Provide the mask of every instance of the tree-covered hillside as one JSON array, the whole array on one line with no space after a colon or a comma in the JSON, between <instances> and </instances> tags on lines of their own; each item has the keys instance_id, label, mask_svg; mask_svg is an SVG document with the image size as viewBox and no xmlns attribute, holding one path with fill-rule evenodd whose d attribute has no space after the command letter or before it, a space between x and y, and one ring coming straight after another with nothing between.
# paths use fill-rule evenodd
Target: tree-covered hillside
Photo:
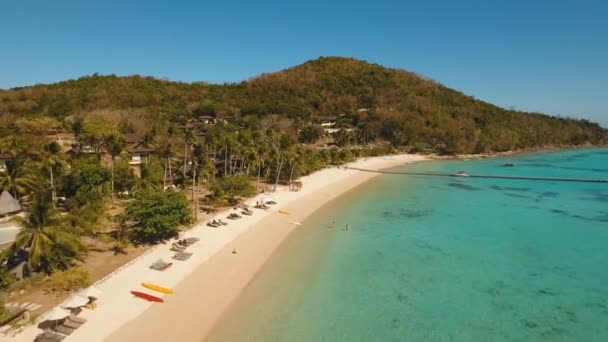
<instances>
[{"instance_id":1,"label":"tree-covered hillside","mask_svg":"<svg viewBox=\"0 0 608 342\"><path fill-rule=\"evenodd\" d=\"M252 116L261 117L274 114L295 120L302 127L308 122L315 123L324 118L339 117L338 127L350 128L353 143L361 143L379 139L390 141L395 146L446 153L476 153L552 145L606 144L606 131L596 124L583 120L578 120L507 110L476 99L410 72L392 69L349 58L330 57L320 58L286 70L260 76L238 84L212 85L201 83L187 84L137 76L123 77L94 75L50 85L44 85L0 91L0 114L5 124L27 115L42 115L54 117L60 120L68 116L85 116L92 113L136 117L156 121L168 120L179 121L195 116L212 115L239 122Z\"/></svg>"}]
</instances>

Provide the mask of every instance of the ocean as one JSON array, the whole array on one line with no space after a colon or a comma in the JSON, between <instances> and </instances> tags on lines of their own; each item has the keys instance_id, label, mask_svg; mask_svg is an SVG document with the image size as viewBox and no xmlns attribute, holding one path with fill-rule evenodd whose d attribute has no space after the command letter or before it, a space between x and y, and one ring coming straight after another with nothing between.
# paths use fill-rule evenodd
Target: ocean
<instances>
[{"instance_id":1,"label":"ocean","mask_svg":"<svg viewBox=\"0 0 608 342\"><path fill-rule=\"evenodd\" d=\"M608 341L608 184L441 177L382 175L347 193L311 216L285 242L227 313L207 340L212 341L578 341ZM474 174L593 178L608 178L608 149L592 149L530 154L495 159L423 162L399 168L404 171L453 172L461 170ZM334 220L337 227L329 228Z\"/></svg>"}]
</instances>

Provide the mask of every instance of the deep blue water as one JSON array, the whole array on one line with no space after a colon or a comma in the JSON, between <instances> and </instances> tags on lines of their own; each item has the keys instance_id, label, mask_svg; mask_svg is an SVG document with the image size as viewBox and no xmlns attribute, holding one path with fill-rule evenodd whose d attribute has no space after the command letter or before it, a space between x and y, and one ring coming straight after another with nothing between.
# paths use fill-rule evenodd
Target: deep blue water
<instances>
[{"instance_id":1,"label":"deep blue water","mask_svg":"<svg viewBox=\"0 0 608 342\"><path fill-rule=\"evenodd\" d=\"M238 301L211 337L210 341L608 341L608 184L543 182L487 179L422 177L387 175L374 179L311 216L286 242ZM464 161L426 162L408 166L404 170L442 172L466 171L470 173L483 174L592 178L608 178L608 149L531 154L507 158ZM349 231L326 228L333 219L341 227L348 223L353 228ZM504 163L515 163L516 167L504 167Z\"/></svg>"}]
</instances>

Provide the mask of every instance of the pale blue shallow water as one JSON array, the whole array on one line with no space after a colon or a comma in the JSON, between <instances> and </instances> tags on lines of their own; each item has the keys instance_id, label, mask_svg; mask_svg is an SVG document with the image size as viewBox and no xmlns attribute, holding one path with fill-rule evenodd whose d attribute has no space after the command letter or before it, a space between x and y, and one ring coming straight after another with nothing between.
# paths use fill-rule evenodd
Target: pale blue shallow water
<instances>
[{"instance_id":1,"label":"pale blue shallow water","mask_svg":"<svg viewBox=\"0 0 608 342\"><path fill-rule=\"evenodd\" d=\"M608 184L515 181L511 180L382 176L371 181L319 211L291 236L228 313L209 340L214 341L608 341ZM507 158L469 161L430 162L409 166L405 170L448 172L465 170L469 173L561 177L608 178L608 149L533 154ZM328 229L327 225L335 219L340 227L349 222L352 230ZM503 167L504 163L516 163L517 167Z\"/></svg>"}]
</instances>

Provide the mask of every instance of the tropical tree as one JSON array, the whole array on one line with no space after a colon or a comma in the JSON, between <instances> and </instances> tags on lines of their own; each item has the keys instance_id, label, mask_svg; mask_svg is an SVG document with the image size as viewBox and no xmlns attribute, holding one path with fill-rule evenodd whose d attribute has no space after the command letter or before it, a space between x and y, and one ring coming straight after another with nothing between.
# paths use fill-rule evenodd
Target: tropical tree
<instances>
[{"instance_id":1,"label":"tropical tree","mask_svg":"<svg viewBox=\"0 0 608 342\"><path fill-rule=\"evenodd\" d=\"M94 158L79 158L72 166L72 171L66 178L64 186L64 191L73 209L91 203L96 203L105 199L110 189L111 176L107 169L102 167Z\"/></svg>"},{"instance_id":2,"label":"tropical tree","mask_svg":"<svg viewBox=\"0 0 608 342\"><path fill-rule=\"evenodd\" d=\"M135 222L133 225L133 237L137 242L148 243L154 243L175 237L178 233L178 227L192 222L192 215L190 204L182 192L168 191L165 192L161 191L146 190L138 193L134 201L129 204L126 210L126 218L131 221Z\"/></svg>"},{"instance_id":3,"label":"tropical tree","mask_svg":"<svg viewBox=\"0 0 608 342\"><path fill-rule=\"evenodd\" d=\"M0 174L0 188L11 193L15 199L19 199L20 196L28 193L37 183L36 175L33 169L28 165L28 161L23 158L18 157L6 162L6 170Z\"/></svg>"},{"instance_id":4,"label":"tropical tree","mask_svg":"<svg viewBox=\"0 0 608 342\"><path fill-rule=\"evenodd\" d=\"M48 192L41 191L36 194L35 199L26 218L16 217L14 219L21 227L11 248L14 253L23 250L28 251L28 264L32 269L36 269L47 259L51 258L54 249L59 246L69 252L76 254L82 251L84 247L78 236L60 219L57 213L52 207L52 203Z\"/></svg>"},{"instance_id":5,"label":"tropical tree","mask_svg":"<svg viewBox=\"0 0 608 342\"><path fill-rule=\"evenodd\" d=\"M127 152L123 149L125 148L126 142L123 135L117 133L106 136L105 144L106 150L110 153L111 157L111 198L112 204L114 201L114 177L115 161L117 157Z\"/></svg>"},{"instance_id":6,"label":"tropical tree","mask_svg":"<svg viewBox=\"0 0 608 342\"><path fill-rule=\"evenodd\" d=\"M314 143L320 139L323 135L324 132L322 127L319 125L309 125L305 127L299 132L299 141L305 143Z\"/></svg>"},{"instance_id":7,"label":"tropical tree","mask_svg":"<svg viewBox=\"0 0 608 342\"><path fill-rule=\"evenodd\" d=\"M50 179L51 193L51 198L54 207L56 200L56 191L55 180L57 172L61 170L65 163L62 157L61 149L58 143L53 141L46 146L44 152L42 161L42 165L43 169L49 172Z\"/></svg>"},{"instance_id":8,"label":"tropical tree","mask_svg":"<svg viewBox=\"0 0 608 342\"><path fill-rule=\"evenodd\" d=\"M92 120L84 123L80 137L83 144L91 148L100 159L104 149L108 148L108 141L112 141L115 137L120 135L117 129L110 123L104 120Z\"/></svg>"}]
</instances>

